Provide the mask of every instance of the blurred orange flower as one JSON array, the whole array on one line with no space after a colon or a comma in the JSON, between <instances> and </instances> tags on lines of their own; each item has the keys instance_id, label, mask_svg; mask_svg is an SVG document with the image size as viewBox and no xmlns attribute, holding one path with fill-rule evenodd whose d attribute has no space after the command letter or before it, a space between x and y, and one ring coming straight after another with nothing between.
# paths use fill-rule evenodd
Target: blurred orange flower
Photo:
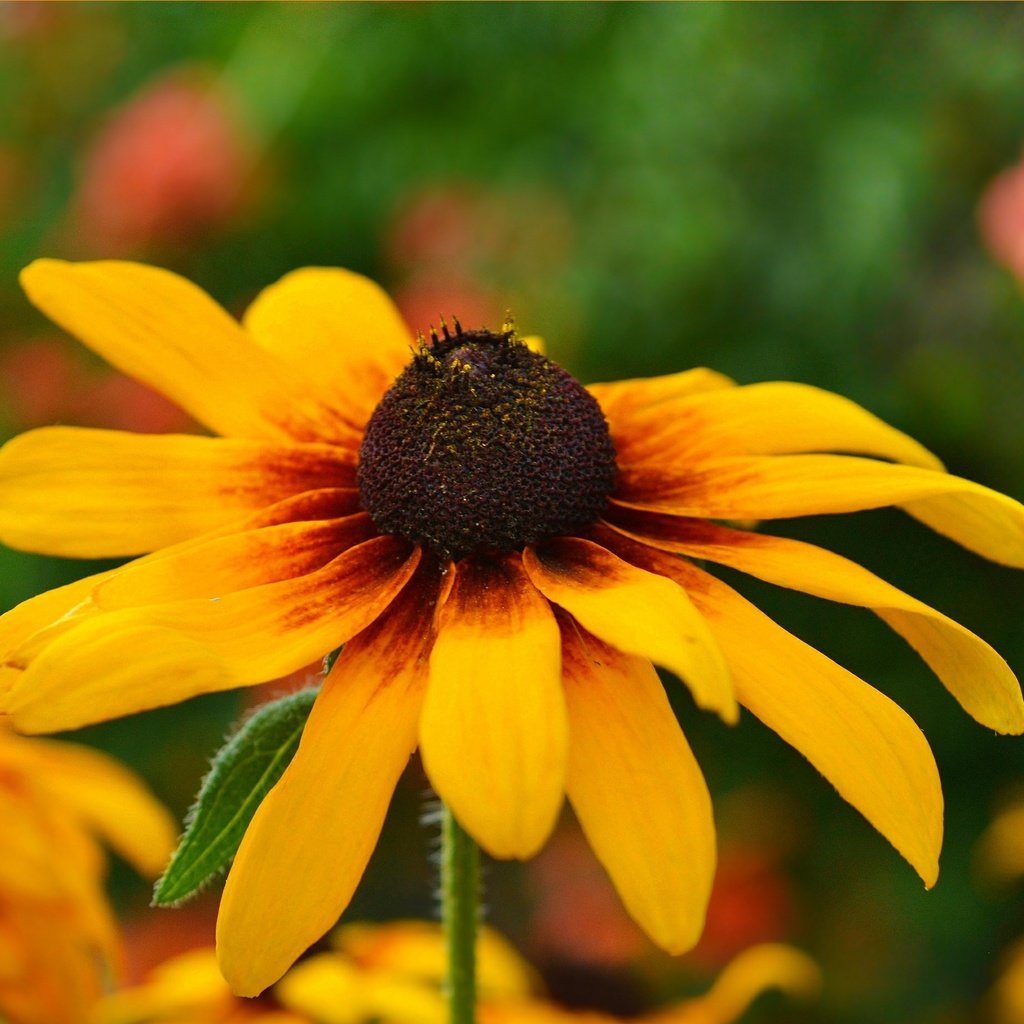
<instances>
[{"instance_id":1,"label":"blurred orange flower","mask_svg":"<svg viewBox=\"0 0 1024 1024\"><path fill-rule=\"evenodd\" d=\"M93 1024L145 1024L156 1019L167 1024L241 1024L248 1021L270 1024L445 1024L448 1016L441 983L446 969L445 948L438 925L425 922L403 921L380 925L356 924L344 926L331 936L331 949L302 961L258 1001L235 997L219 972L214 949L202 948L175 957L152 971L143 983L108 996L99 1006ZM478 987L483 999L523 998L534 989L535 979L530 969L498 934L485 928L479 932L477 945Z\"/></svg>"},{"instance_id":2,"label":"blurred orange flower","mask_svg":"<svg viewBox=\"0 0 1024 1024\"><path fill-rule=\"evenodd\" d=\"M98 751L72 744L21 737L0 724L0 1017L12 1024L79 1024L120 966L120 943L102 885L106 866L98 841L103 839L147 876L159 874L172 850L177 832L173 820L131 773Z\"/></svg>"},{"instance_id":3,"label":"blurred orange flower","mask_svg":"<svg viewBox=\"0 0 1024 1024\"><path fill-rule=\"evenodd\" d=\"M151 1024L156 1021L166 1024L289 1024L318 1024L308 1015L288 1011L270 999L248 1000L235 997L219 972L214 949L201 948L179 954L152 970L142 983L116 992L99 1001L89 1019L92 1024Z\"/></svg>"},{"instance_id":4,"label":"blurred orange flower","mask_svg":"<svg viewBox=\"0 0 1024 1024\"><path fill-rule=\"evenodd\" d=\"M445 951L439 927L422 922L399 922L390 926L357 925L339 930L335 940L337 953L321 954L297 965L274 989L277 999L291 1008L304 1010L322 1024L356 1024L373 1019L389 1024L445 1024L448 1018L441 987L445 974ZM746 950L725 968L706 995L673 1003L662 1010L634 1019L639 1024L729 1024L738 1019L760 993L774 987L800 999L815 996L821 984L820 973L813 961L800 951L784 945L763 945ZM543 998L541 984L530 968L498 934L484 928L478 939L479 1022L486 1024L618 1024L618 1019L599 1012L567 1009Z\"/></svg>"}]
</instances>

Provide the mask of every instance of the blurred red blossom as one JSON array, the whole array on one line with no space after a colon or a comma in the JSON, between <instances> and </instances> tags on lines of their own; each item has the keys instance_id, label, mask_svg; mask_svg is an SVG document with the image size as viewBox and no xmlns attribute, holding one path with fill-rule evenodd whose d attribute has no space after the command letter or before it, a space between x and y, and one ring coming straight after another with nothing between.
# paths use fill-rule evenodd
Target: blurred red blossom
<instances>
[{"instance_id":1,"label":"blurred red blossom","mask_svg":"<svg viewBox=\"0 0 1024 1024\"><path fill-rule=\"evenodd\" d=\"M20 40L46 34L59 20L59 6L39 0L21 0L21 2L0 4L0 38Z\"/></svg>"},{"instance_id":2,"label":"blurred red blossom","mask_svg":"<svg viewBox=\"0 0 1024 1024\"><path fill-rule=\"evenodd\" d=\"M480 186L454 182L442 182L430 185L415 193L400 204L391 230L385 244L390 262L402 272L430 267L440 270L465 272L502 249L509 227L502 202L496 197L488 195Z\"/></svg>"},{"instance_id":3,"label":"blurred red blossom","mask_svg":"<svg viewBox=\"0 0 1024 1024\"><path fill-rule=\"evenodd\" d=\"M475 329L487 326L493 328L503 322L506 313L497 295L478 283L466 278L452 277L426 271L415 276L394 290L394 299L407 324L414 330L426 334L431 326L439 327L441 316L449 321L455 316L466 329Z\"/></svg>"},{"instance_id":4,"label":"blurred red blossom","mask_svg":"<svg viewBox=\"0 0 1024 1024\"><path fill-rule=\"evenodd\" d=\"M625 911L603 869L594 856L578 828L563 824L528 868L534 898L530 935L530 946L533 959L566 961L598 967L618 967L637 960L652 949L652 945Z\"/></svg>"},{"instance_id":5,"label":"blurred red blossom","mask_svg":"<svg viewBox=\"0 0 1024 1024\"><path fill-rule=\"evenodd\" d=\"M0 378L3 382L3 406L0 417L5 427L18 430L60 423L151 433L171 433L194 430L195 424L180 408L158 393L131 378L101 365L89 365L67 344L56 338L40 337L21 341L0 351Z\"/></svg>"},{"instance_id":6,"label":"blurred red blossom","mask_svg":"<svg viewBox=\"0 0 1024 1024\"><path fill-rule=\"evenodd\" d=\"M700 942L691 955L693 960L708 967L719 968L745 949L759 943L782 941L789 936L794 916L794 904L791 886L770 852L756 847L726 847L721 853L709 904L706 926Z\"/></svg>"},{"instance_id":7,"label":"blurred red blossom","mask_svg":"<svg viewBox=\"0 0 1024 1024\"><path fill-rule=\"evenodd\" d=\"M531 297L543 294L571 258L573 228L566 206L560 198L543 190L519 188L513 191L486 190L478 184L444 181L429 184L400 202L384 244L385 255L400 280L394 291L395 299L411 327L424 332L442 316L457 316L466 327L495 326L503 321L510 306L526 322L529 318Z\"/></svg>"},{"instance_id":8,"label":"blurred red blossom","mask_svg":"<svg viewBox=\"0 0 1024 1024\"><path fill-rule=\"evenodd\" d=\"M528 868L535 895L530 944L535 956L597 967L619 967L645 959L655 949L623 909L608 879L578 830L563 826ZM700 970L717 970L747 947L760 943L786 940L790 936L796 913L792 886L781 867L777 851L770 846L726 840L721 849L703 937L687 959Z\"/></svg>"},{"instance_id":9,"label":"blurred red blossom","mask_svg":"<svg viewBox=\"0 0 1024 1024\"><path fill-rule=\"evenodd\" d=\"M1012 272L1019 279L1024 280L1024 157L1019 162L997 175L989 184L980 201L978 209L978 219L983 240L993 257Z\"/></svg>"},{"instance_id":10,"label":"blurred red blossom","mask_svg":"<svg viewBox=\"0 0 1024 1024\"><path fill-rule=\"evenodd\" d=\"M252 154L230 100L209 77L195 70L178 70L149 84L112 111L83 158L78 189L72 201L72 228L87 247L124 252L161 244L181 243L223 225L241 208L252 165Z\"/></svg>"}]
</instances>

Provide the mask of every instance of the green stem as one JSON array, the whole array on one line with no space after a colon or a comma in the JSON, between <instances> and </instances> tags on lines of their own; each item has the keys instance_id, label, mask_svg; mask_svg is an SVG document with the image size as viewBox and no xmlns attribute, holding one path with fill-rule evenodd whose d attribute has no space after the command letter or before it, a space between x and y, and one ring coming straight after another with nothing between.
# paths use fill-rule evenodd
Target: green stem
<instances>
[{"instance_id":1,"label":"green stem","mask_svg":"<svg viewBox=\"0 0 1024 1024\"><path fill-rule=\"evenodd\" d=\"M475 1024L476 990L476 967L475 962L479 888L479 852L475 842L463 829L447 806L442 804L441 889L441 908L448 964L447 985L450 1024Z\"/></svg>"}]
</instances>

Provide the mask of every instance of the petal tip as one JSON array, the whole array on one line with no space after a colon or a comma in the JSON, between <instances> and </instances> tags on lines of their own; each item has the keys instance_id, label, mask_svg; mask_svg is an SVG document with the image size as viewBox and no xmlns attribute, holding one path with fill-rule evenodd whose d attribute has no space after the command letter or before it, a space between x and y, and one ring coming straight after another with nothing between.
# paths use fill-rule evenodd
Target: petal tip
<instances>
[{"instance_id":1,"label":"petal tip","mask_svg":"<svg viewBox=\"0 0 1024 1024\"><path fill-rule=\"evenodd\" d=\"M501 860L514 860L525 861L535 857L546 843L554 826L541 834L537 833L528 835L520 834L505 836L496 836L488 834L484 836L474 836L479 844L491 857Z\"/></svg>"},{"instance_id":2,"label":"petal tip","mask_svg":"<svg viewBox=\"0 0 1024 1024\"><path fill-rule=\"evenodd\" d=\"M35 259L24 267L19 273L18 278L23 289L31 299L33 290L37 285L42 284L47 275L52 272L58 272L73 265L68 261L59 259L45 257Z\"/></svg>"},{"instance_id":3,"label":"petal tip","mask_svg":"<svg viewBox=\"0 0 1024 1024\"><path fill-rule=\"evenodd\" d=\"M999 734L1014 736L1024 734L1024 699L1018 694L1010 707L997 719L988 724Z\"/></svg>"},{"instance_id":4,"label":"petal tip","mask_svg":"<svg viewBox=\"0 0 1024 1024\"><path fill-rule=\"evenodd\" d=\"M740 711L738 703L734 699L723 703L716 707L711 709L717 712L717 713L724 723L731 726L735 726L739 723Z\"/></svg>"},{"instance_id":5,"label":"petal tip","mask_svg":"<svg viewBox=\"0 0 1024 1024\"><path fill-rule=\"evenodd\" d=\"M252 964L243 958L236 964L234 958L223 952L220 944L217 945L217 959L219 968L232 993L237 997L251 998L258 997L273 981L265 982L254 975Z\"/></svg>"},{"instance_id":6,"label":"petal tip","mask_svg":"<svg viewBox=\"0 0 1024 1024\"><path fill-rule=\"evenodd\" d=\"M926 891L930 891L937 883L940 871L939 862L942 840L941 829L939 834L931 843L932 849L922 849L911 855L910 851L900 850L901 854L919 876L924 885Z\"/></svg>"},{"instance_id":7,"label":"petal tip","mask_svg":"<svg viewBox=\"0 0 1024 1024\"><path fill-rule=\"evenodd\" d=\"M681 956L693 950L703 936L706 920L707 898L698 913L694 913L694 908L681 909L679 913L664 914L658 922L648 921L640 925L653 943L670 956Z\"/></svg>"}]
</instances>

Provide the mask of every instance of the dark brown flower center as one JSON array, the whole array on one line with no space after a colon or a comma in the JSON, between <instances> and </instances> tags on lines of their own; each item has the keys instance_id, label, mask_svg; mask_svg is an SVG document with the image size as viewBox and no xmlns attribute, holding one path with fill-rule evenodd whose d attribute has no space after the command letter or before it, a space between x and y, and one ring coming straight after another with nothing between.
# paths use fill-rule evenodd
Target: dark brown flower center
<instances>
[{"instance_id":1,"label":"dark brown flower center","mask_svg":"<svg viewBox=\"0 0 1024 1024\"><path fill-rule=\"evenodd\" d=\"M571 375L518 340L513 333L457 330L424 346L384 396L369 421L360 451L358 478L362 504L379 530L419 543L442 559L458 559L484 550L513 551L546 537L572 533L591 525L601 514L616 482L615 454L606 422L597 402Z\"/></svg>"}]
</instances>

